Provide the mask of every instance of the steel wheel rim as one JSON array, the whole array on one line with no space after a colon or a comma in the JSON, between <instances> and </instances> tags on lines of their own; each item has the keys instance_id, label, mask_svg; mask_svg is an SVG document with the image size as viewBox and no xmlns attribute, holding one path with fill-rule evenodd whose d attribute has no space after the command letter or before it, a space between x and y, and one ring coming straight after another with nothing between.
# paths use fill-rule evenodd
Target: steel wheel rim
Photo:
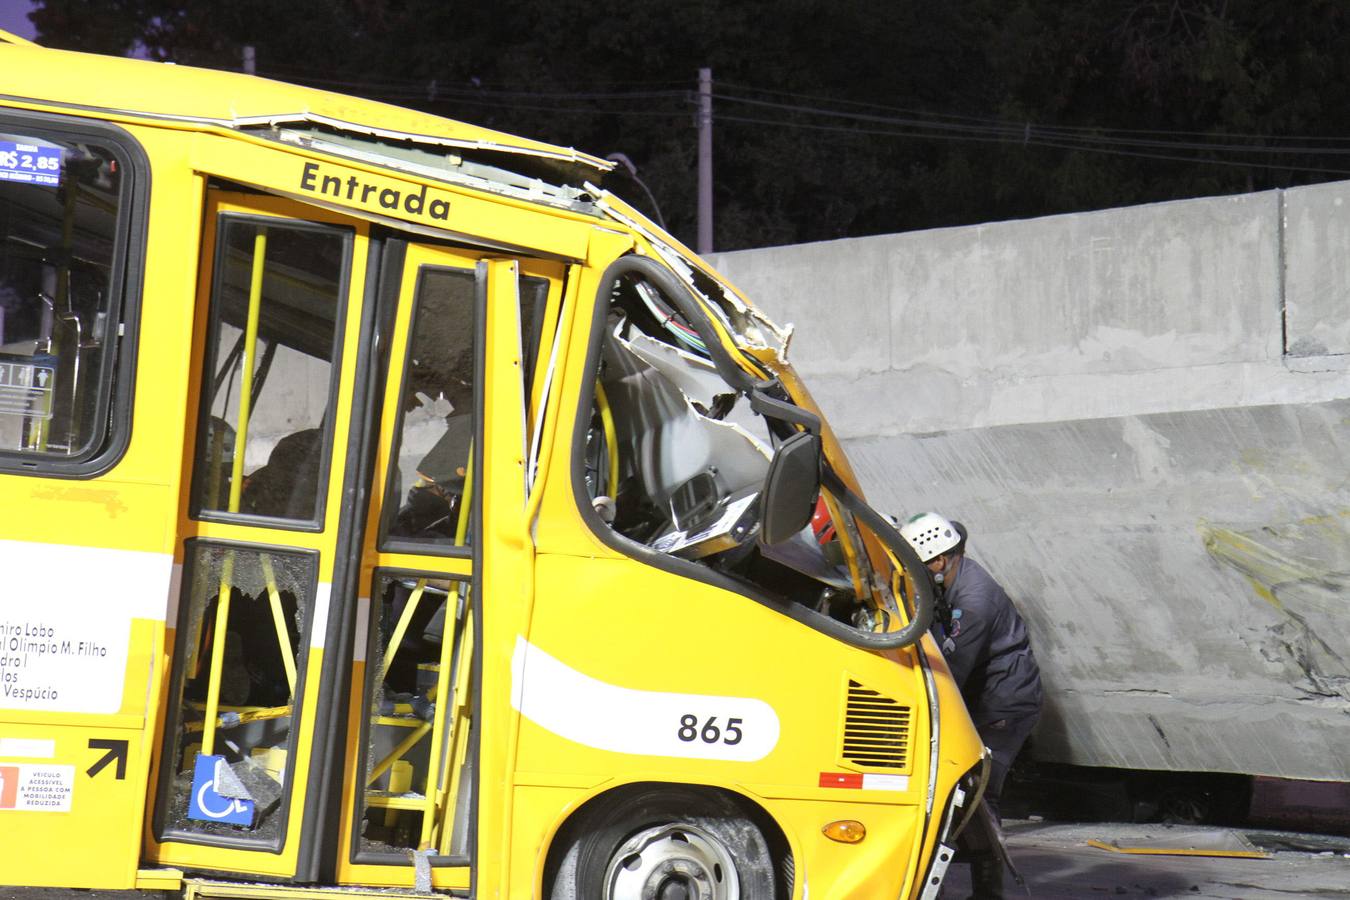
<instances>
[{"instance_id":1,"label":"steel wheel rim","mask_svg":"<svg viewBox=\"0 0 1350 900\"><path fill-rule=\"evenodd\" d=\"M645 829L627 840L613 853L606 870L604 900L673 900L684 897L688 900L739 900L739 886L732 857L722 842L704 829L685 824L668 824Z\"/></svg>"}]
</instances>

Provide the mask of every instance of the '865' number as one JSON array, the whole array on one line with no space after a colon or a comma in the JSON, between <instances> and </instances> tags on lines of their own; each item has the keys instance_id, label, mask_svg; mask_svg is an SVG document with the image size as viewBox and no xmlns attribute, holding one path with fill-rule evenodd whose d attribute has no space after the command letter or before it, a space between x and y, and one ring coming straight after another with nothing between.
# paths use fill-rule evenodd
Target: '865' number
<instances>
[{"instance_id":1,"label":"'865' number","mask_svg":"<svg viewBox=\"0 0 1350 900\"><path fill-rule=\"evenodd\" d=\"M744 720L740 718L728 718L724 728L717 725L717 716L710 716L700 729L698 717L692 714L685 714L681 718L677 736L682 742L690 743L699 740L706 744L722 743L726 745L735 745L741 742L743 735L740 726Z\"/></svg>"}]
</instances>

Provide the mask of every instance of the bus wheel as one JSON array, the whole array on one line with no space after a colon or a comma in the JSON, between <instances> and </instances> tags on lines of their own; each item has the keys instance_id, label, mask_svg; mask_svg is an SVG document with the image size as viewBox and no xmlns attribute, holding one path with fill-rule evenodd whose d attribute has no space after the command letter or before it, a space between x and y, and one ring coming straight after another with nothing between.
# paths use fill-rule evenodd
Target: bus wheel
<instances>
[{"instance_id":1,"label":"bus wheel","mask_svg":"<svg viewBox=\"0 0 1350 900\"><path fill-rule=\"evenodd\" d=\"M557 872L551 883L551 900L781 900L788 896L782 875L763 833L731 799L721 795L679 789L653 788L602 799L565 830Z\"/></svg>"}]
</instances>

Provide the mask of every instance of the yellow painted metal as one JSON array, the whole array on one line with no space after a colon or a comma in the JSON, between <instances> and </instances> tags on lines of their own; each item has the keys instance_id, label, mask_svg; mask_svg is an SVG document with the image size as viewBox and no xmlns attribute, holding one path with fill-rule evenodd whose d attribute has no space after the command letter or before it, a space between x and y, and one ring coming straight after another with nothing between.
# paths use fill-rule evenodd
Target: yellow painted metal
<instances>
[{"instance_id":1,"label":"yellow painted metal","mask_svg":"<svg viewBox=\"0 0 1350 900\"><path fill-rule=\"evenodd\" d=\"M6 47L0 62L0 75L7 87L6 93L20 102L80 105L98 118L158 121L166 126L203 128L209 125L231 125L294 116L298 111L336 122L350 122L367 129L373 126L414 137L453 141L577 162L582 169L599 173L613 168L609 162L581 152L374 101L224 71L165 65L148 61L55 50L32 44Z\"/></svg>"},{"instance_id":2,"label":"yellow painted metal","mask_svg":"<svg viewBox=\"0 0 1350 900\"><path fill-rule=\"evenodd\" d=\"M545 849L572 810L621 784L643 781L702 784L735 793L758 805L781 827L801 871L811 872L812 897L913 897L936 840L936 824L958 778L980 757L979 743L936 647L927 639L912 650L870 654L846 647L742 595L642 563L601 542L580 516L570 479L577 402L590 376L584 366L602 271L620 253L654 248L626 227L576 210L562 210L272 141L243 127L245 118L306 109L317 116L453 140L498 140L496 134L415 113L247 78L7 44L0 49L7 107L119 122L150 160L146 234L133 430L127 453L110 472L78 482L0 475L0 508L17 512L0 523L0 538L156 555L182 565L187 537L317 551L320 582L332 583L338 517L343 509L356 365L372 347L361 336L370 221L379 221L410 241L391 335L381 418L357 591L369 592L376 568L399 569L423 578L476 578L491 594L474 598L463 624L459 660L436 673L439 727L394 715L376 722L407 727L408 748L434 730L443 742L432 757L426 799L365 794L366 773L355 771L367 662L359 658L341 677L351 677L341 841L334 851L339 883L400 887L412 883L409 865L354 864L348 852L366 798L376 808L435 812L421 843L449 853L470 731L477 745L477 852L472 879L483 895L525 897L539 894ZM279 220L337 224L353 232L324 520L314 532L190 518L187 477L199 457L218 473L224 462L223 434L200 451L195 445L216 219L223 210ZM150 864L274 879L294 876L313 770L314 721L293 720L288 826L276 853L145 837L137 848L168 691L164 679L174 645L165 575L161 617L132 617L122 704L107 714L0 710L0 736L54 741L53 761L76 771L76 802L66 815L9 813L0 881L110 888L160 885ZM470 472L456 537L475 543L475 558L379 548L379 516L386 497L415 271L424 263L469 269L489 257L481 471ZM775 709L782 729L772 752L751 764L602 751L552 733L514 711L512 653L522 638L597 681L627 690L757 698ZM816 777L838 764L839 679L847 676L913 707L909 786L893 792L824 790ZM543 343L557 364L547 391L538 378L528 403L521 395L517 279L523 273L550 279L549 305L563 304ZM287 667L297 709L317 709L324 652L317 644ZM311 898L321 889L191 882L188 897ZM91 737L128 741L127 778L89 777ZM444 219L380 206L382 192L420 192L447 203ZM821 823L848 819L867 823L867 841L848 847L823 836ZM942 717L937 757L928 756L932 731L922 660L932 669ZM231 577L226 577L216 615L211 665L223 661ZM772 369L802 406L812 401L790 367L756 353L756 365ZM469 865L436 866L436 888L468 890ZM226 509L237 510L247 429L240 427ZM79 870L46 864L56 847L83 847ZM856 483L828 426L825 452L851 485ZM367 197L325 190L329 178L372 186ZM284 632L276 579L265 574L279 642ZM567 155L569 151L500 136L511 149ZM539 449L529 494L525 488L526 437ZM226 197L206 186L225 180L260 192ZM217 671L209 716L212 745L221 710ZM418 245L419 236L451 239L474 250ZM482 528L470 536L468 509L480 507ZM356 598L334 596L333 609L351 610ZM738 339L719 324L719 338L730 347ZM538 435L521 424L533 408ZM521 248L514 259L488 246ZM874 547L849 548L856 562Z\"/></svg>"},{"instance_id":3,"label":"yellow painted metal","mask_svg":"<svg viewBox=\"0 0 1350 900\"><path fill-rule=\"evenodd\" d=\"M384 653L384 658L379 675L379 683L383 683L387 676L390 667L401 645L410 622L415 614L425 591L427 582L425 578L419 578L410 595L393 633L390 638Z\"/></svg>"},{"instance_id":4,"label":"yellow painted metal","mask_svg":"<svg viewBox=\"0 0 1350 900\"><path fill-rule=\"evenodd\" d=\"M255 707L251 708L237 707L217 707L218 711L222 709L226 712L231 712L235 714L234 719L238 724L244 724L281 718L291 715L293 711L293 706L289 704L284 706L274 707ZM184 729L187 733L205 729L205 721L201 722L189 722L184 725ZM218 728L222 722L224 717L218 715L216 722Z\"/></svg>"},{"instance_id":5,"label":"yellow painted metal","mask_svg":"<svg viewBox=\"0 0 1350 900\"><path fill-rule=\"evenodd\" d=\"M307 885L303 886L259 883L247 883L189 878L183 881L184 892L183 900L197 900L201 898L228 898L232 900L339 900L426 900L428 894L405 890L398 890L397 887L374 890L346 887L337 890L331 887Z\"/></svg>"},{"instance_id":6,"label":"yellow painted metal","mask_svg":"<svg viewBox=\"0 0 1350 900\"><path fill-rule=\"evenodd\" d=\"M408 735L395 746L386 757L373 767L366 778L367 786L373 783L388 770L395 762L399 760L431 731L432 725L428 722L422 722Z\"/></svg>"},{"instance_id":7,"label":"yellow painted metal","mask_svg":"<svg viewBox=\"0 0 1350 900\"><path fill-rule=\"evenodd\" d=\"M233 554L227 554L223 567L214 620L205 714L200 753L205 756L213 755L218 719L219 695L225 655L226 641L232 590L231 583Z\"/></svg>"},{"instance_id":8,"label":"yellow painted metal","mask_svg":"<svg viewBox=\"0 0 1350 900\"><path fill-rule=\"evenodd\" d=\"M395 172L370 162L338 160L294 147L280 154L276 145L258 138L201 134L192 141L193 166L250 187L383 224L417 230L424 237L436 239L475 240L489 244L518 245L527 238L534 254L576 260L585 256L595 218L565 210L543 210L529 203L403 172ZM379 197L420 195L425 187L427 201L420 212L408 212L401 201L396 210L380 203ZM324 186L340 182L343 186L354 181L363 187L350 196L323 191ZM430 214L433 201L444 204L444 217Z\"/></svg>"},{"instance_id":9,"label":"yellow painted metal","mask_svg":"<svg viewBox=\"0 0 1350 900\"><path fill-rule=\"evenodd\" d=\"M468 535L468 528L473 497L475 474L473 462L474 454L474 440L469 441L469 462L466 467L462 498L459 507L454 542L454 546L459 547L465 546ZM459 588L457 584L455 591L458 598Z\"/></svg>"},{"instance_id":10,"label":"yellow painted metal","mask_svg":"<svg viewBox=\"0 0 1350 900\"><path fill-rule=\"evenodd\" d=\"M183 873L180 869L139 869L136 874L135 889L145 891L177 891L181 889L183 884Z\"/></svg>"},{"instance_id":11,"label":"yellow painted metal","mask_svg":"<svg viewBox=\"0 0 1350 900\"><path fill-rule=\"evenodd\" d=\"M294 650L292 646L271 560L268 555L264 554L259 557L263 573L279 649L292 697L296 687L296 667Z\"/></svg>"},{"instance_id":12,"label":"yellow painted metal","mask_svg":"<svg viewBox=\"0 0 1350 900\"><path fill-rule=\"evenodd\" d=\"M1116 844L1090 839L1085 842L1088 846L1112 852L1133 855L1188 856L1230 858L1266 859L1271 858L1272 854L1257 850L1238 850L1141 846L1121 847Z\"/></svg>"},{"instance_id":13,"label":"yellow painted metal","mask_svg":"<svg viewBox=\"0 0 1350 900\"><path fill-rule=\"evenodd\" d=\"M419 850L435 845L435 833L442 820L440 805L442 794L443 775L441 761L446 733L446 723L456 721L447 708L449 703L436 702L432 728L432 737L428 757L425 789L426 799L424 804L419 843ZM464 582L455 582L446 599L445 622L450 634L442 640L436 683L437 697L444 698L449 685L451 663L456 644L454 624ZM464 492L459 511L459 521L455 545L463 546L471 499L473 468L473 453L471 441L469 455L470 462L466 469Z\"/></svg>"},{"instance_id":14,"label":"yellow painted metal","mask_svg":"<svg viewBox=\"0 0 1350 900\"><path fill-rule=\"evenodd\" d=\"M556 325L548 358L541 369L536 369L535 387L536 397L535 403L542 403L545 413L539 420L539 433L531 434L531 439L538 448L536 468L527 503L525 518L526 528L533 528L544 495L543 486L548 483L559 411L563 395L561 374L558 370L560 363L560 349L568 346L577 305L578 278L574 270L573 277L568 279L565 294L558 299L562 305L556 316Z\"/></svg>"},{"instance_id":15,"label":"yellow painted metal","mask_svg":"<svg viewBox=\"0 0 1350 900\"><path fill-rule=\"evenodd\" d=\"M395 727L403 727L414 728L423 723L423 720L417 718L410 713L405 715L377 716L371 718L372 724ZM403 713L402 709L396 712Z\"/></svg>"},{"instance_id":16,"label":"yellow painted metal","mask_svg":"<svg viewBox=\"0 0 1350 900\"><path fill-rule=\"evenodd\" d=\"M228 507L228 512L238 512L242 493L244 464L246 453L253 392L254 364L261 311L262 295L268 235L267 228L259 228L254 239L250 284L240 379L240 388Z\"/></svg>"},{"instance_id":17,"label":"yellow painted metal","mask_svg":"<svg viewBox=\"0 0 1350 900\"><path fill-rule=\"evenodd\" d=\"M386 826L393 825L396 811L423 812L426 805L426 799L420 796L402 796L392 792L372 791L367 793L366 802L369 807L382 808L390 811L385 820Z\"/></svg>"},{"instance_id":18,"label":"yellow painted metal","mask_svg":"<svg viewBox=\"0 0 1350 900\"><path fill-rule=\"evenodd\" d=\"M442 855L449 854L454 822L449 817L457 807L457 802L460 792L464 787L462 781L463 764L468 755L470 725L469 716L471 707L470 684L471 661L475 651L472 609L467 614L463 627L462 650L455 675L454 704L451 732L454 737L454 746L446 757L446 765L449 769L448 787L440 801L441 817L439 824L438 850ZM447 781L446 772L442 771L439 782L444 785Z\"/></svg>"},{"instance_id":19,"label":"yellow painted metal","mask_svg":"<svg viewBox=\"0 0 1350 900\"><path fill-rule=\"evenodd\" d=\"M482 671L481 696L511 697L511 661L518 635L530 633L530 599L534 594L534 545L524 518L527 507L525 491L525 408L520 355L519 264L514 260L493 260L479 264L487 279L487 305L484 379L483 458L493 460L482 472L481 490L488 501L482 505L481 554L483 569L480 583L492 586L493 596L479 599L494 615L481 618L482 642L478 649ZM501 784L491 797L480 795L477 823L478 844L477 875L495 881L503 894L531 892L527 885L512 886L513 817L516 810L510 774L515 771L521 719L508 704L483 704L479 710L479 784Z\"/></svg>"},{"instance_id":20,"label":"yellow painted metal","mask_svg":"<svg viewBox=\"0 0 1350 900\"><path fill-rule=\"evenodd\" d=\"M202 263L196 275L199 302L192 341L179 340L175 345L193 349L173 361L187 373L185 388L194 395L202 391L200 365L207 346L207 301L213 281L212 263L218 219L224 212L284 223L291 221L316 222L348 229L353 235L341 338L342 346L355 349L360 343L366 260L366 227L363 222L275 197L209 192L204 210L199 208L192 219L206 224L202 250L177 251ZM236 873L244 877L289 878L297 868L304 808L309 794L315 722L311 716L301 716L290 723L293 750L287 762L287 824L277 853L172 840L159 841L153 833L146 833L143 859L175 867ZM189 517L186 493L179 494L177 538L192 537L273 546L280 544L317 552L319 585L332 580L337 519L342 510L344 448L330 455L328 482L320 487L326 494L324 522L320 531L280 531L237 521L197 521ZM351 398L359 355L353 349L342 352L337 371L337 401L330 411L334 447L345 448L351 414ZM297 684L303 694L294 698L301 710L314 709L321 686L322 646L306 647L304 661L297 659ZM180 398L176 414L189 437L194 429L182 418L184 410L197 408ZM179 141L177 161L185 165L188 146ZM190 442L180 452L186 461L195 458ZM326 626L322 621L314 623L314 635L322 635Z\"/></svg>"},{"instance_id":21,"label":"yellow painted metal","mask_svg":"<svg viewBox=\"0 0 1350 900\"><path fill-rule=\"evenodd\" d=\"M607 472L607 487L611 497L617 493L619 480L620 462L618 451L617 431L612 410L602 383L597 379L595 386L595 396L605 438L608 461Z\"/></svg>"},{"instance_id":22,"label":"yellow painted metal","mask_svg":"<svg viewBox=\"0 0 1350 900\"><path fill-rule=\"evenodd\" d=\"M402 795L409 794L412 785L413 765L404 759L394 762L389 771L389 787L388 796L372 798L367 794L367 803L376 806L383 806L387 808L385 825L391 827L395 824L397 817L397 808L416 809L418 801L425 803L425 799L416 797L406 798L407 806L402 805L405 801Z\"/></svg>"},{"instance_id":23,"label":"yellow painted metal","mask_svg":"<svg viewBox=\"0 0 1350 900\"><path fill-rule=\"evenodd\" d=\"M228 508L230 512L238 512L241 497L253 378L253 367L261 305L264 268L268 232L261 227L255 237L241 377L241 384ZM214 755L221 678L223 669L231 599L234 555L231 551L224 560L214 620L213 640L201 750L202 756Z\"/></svg>"}]
</instances>

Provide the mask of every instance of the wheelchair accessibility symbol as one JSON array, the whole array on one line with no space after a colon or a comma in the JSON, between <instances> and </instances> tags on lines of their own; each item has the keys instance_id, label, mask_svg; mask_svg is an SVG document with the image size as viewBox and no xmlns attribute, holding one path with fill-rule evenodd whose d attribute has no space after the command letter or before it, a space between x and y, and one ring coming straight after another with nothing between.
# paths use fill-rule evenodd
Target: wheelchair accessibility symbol
<instances>
[{"instance_id":1,"label":"wheelchair accessibility symbol","mask_svg":"<svg viewBox=\"0 0 1350 900\"><path fill-rule=\"evenodd\" d=\"M224 757L199 755L196 760L188 813L188 818L200 821L211 821L250 826L254 823L255 803L251 800L225 796L217 792L216 786L231 778L220 770L229 768Z\"/></svg>"}]
</instances>

